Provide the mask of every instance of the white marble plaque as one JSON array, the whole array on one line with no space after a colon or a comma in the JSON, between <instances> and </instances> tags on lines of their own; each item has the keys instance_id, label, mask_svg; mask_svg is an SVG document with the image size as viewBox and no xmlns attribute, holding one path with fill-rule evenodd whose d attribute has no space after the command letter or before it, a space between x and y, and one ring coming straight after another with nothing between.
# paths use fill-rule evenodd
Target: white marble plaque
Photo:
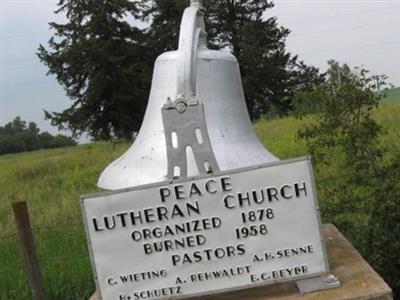
<instances>
[{"instance_id":1,"label":"white marble plaque","mask_svg":"<svg viewBox=\"0 0 400 300\"><path fill-rule=\"evenodd\" d=\"M322 234L311 163L307 157L267 165L232 171L205 177L188 178L171 183L165 182L108 193L101 193L82 197L82 208L97 285L103 300L123 300L158 299L206 294L317 276L329 271Z\"/></svg>"}]
</instances>

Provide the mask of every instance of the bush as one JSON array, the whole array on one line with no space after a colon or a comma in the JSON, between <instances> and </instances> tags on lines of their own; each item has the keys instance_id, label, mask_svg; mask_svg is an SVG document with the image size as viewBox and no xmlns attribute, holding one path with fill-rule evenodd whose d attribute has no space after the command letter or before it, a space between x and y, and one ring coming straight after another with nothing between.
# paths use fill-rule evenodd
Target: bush
<instances>
[{"instance_id":1,"label":"bush","mask_svg":"<svg viewBox=\"0 0 400 300\"><path fill-rule=\"evenodd\" d=\"M298 117L314 112L314 122L300 130L298 136L306 141L307 147L313 158L317 173L324 168L324 173L336 174L336 179L319 183L319 195L321 199L323 219L335 223L361 253L392 287L396 296L400 298L400 267L398 258L400 251L400 224L397 220L400 216L400 153L389 153L381 141L385 131L371 116L372 110L380 105L383 96L380 90L386 86L385 76L369 76L367 70L361 69L352 70L346 65L340 65L334 61L330 61L325 82L314 89L296 94L295 99Z\"/></svg>"}]
</instances>

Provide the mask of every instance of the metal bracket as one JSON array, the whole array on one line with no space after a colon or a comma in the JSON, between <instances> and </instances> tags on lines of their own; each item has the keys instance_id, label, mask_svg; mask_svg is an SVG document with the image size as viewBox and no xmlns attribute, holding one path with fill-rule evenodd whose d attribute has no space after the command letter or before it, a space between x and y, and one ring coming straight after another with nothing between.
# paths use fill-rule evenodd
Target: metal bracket
<instances>
[{"instance_id":1,"label":"metal bracket","mask_svg":"<svg viewBox=\"0 0 400 300\"><path fill-rule=\"evenodd\" d=\"M175 102L168 98L166 103L162 108L162 115L164 126L166 142L168 167L168 179L172 179L180 177L187 177L188 171L188 166L187 149L191 148L197 168L200 174L205 174L220 171L212 149L205 118L203 105L196 97L197 54L199 47L206 45L206 38L204 19L204 13L202 4L202 0L191 0L191 6L186 8L182 19L178 51L179 54L177 68L177 94Z\"/></svg>"},{"instance_id":2,"label":"metal bracket","mask_svg":"<svg viewBox=\"0 0 400 300\"><path fill-rule=\"evenodd\" d=\"M198 99L194 98L187 100L181 96L179 96L173 103L170 98L162 109L162 114L164 126L166 142L168 167L168 179L172 179L180 177L187 177L188 171L187 152L187 148L191 147L199 173L202 174L213 173L220 170L219 169L211 144L207 128L204 112L204 106Z\"/></svg>"},{"instance_id":3,"label":"metal bracket","mask_svg":"<svg viewBox=\"0 0 400 300\"><path fill-rule=\"evenodd\" d=\"M327 289L335 288L340 287L340 283L336 276L335 276L331 274L329 275L323 275L316 277L309 278L296 281L296 284L301 294L317 291Z\"/></svg>"}]
</instances>

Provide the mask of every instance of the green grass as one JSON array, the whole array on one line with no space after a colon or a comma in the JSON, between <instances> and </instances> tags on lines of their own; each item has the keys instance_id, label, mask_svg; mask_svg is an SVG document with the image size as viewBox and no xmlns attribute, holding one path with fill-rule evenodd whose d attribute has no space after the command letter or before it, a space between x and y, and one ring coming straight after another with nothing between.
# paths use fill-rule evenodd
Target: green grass
<instances>
[{"instance_id":1,"label":"green grass","mask_svg":"<svg viewBox=\"0 0 400 300\"><path fill-rule=\"evenodd\" d=\"M292 117L280 119L268 120L262 119L255 124L255 129L260 139L267 148L281 159L287 159L293 157L306 155L307 153L306 145L304 141L297 138L297 131L311 122L312 122L312 118L305 118L301 120ZM386 129L387 133L383 138L383 143L390 149L394 150L400 148L400 105L393 103L387 103L374 112L374 119Z\"/></svg>"},{"instance_id":2,"label":"green grass","mask_svg":"<svg viewBox=\"0 0 400 300\"><path fill-rule=\"evenodd\" d=\"M24 200L28 202L39 258L42 266L46 291L51 299L87 299L94 288L79 205L79 195L96 191L96 181L102 169L114 159L124 152L128 146L124 144L115 145L108 143L97 143L72 148L49 150L13 155L0 156L0 299L30 299L28 287L23 271L20 252L15 235L15 227L10 205L11 202Z\"/></svg>"},{"instance_id":3,"label":"green grass","mask_svg":"<svg viewBox=\"0 0 400 300\"><path fill-rule=\"evenodd\" d=\"M384 101L387 103L392 103L396 102L399 103L400 101L400 87L398 87L396 88L391 89L387 92L387 96Z\"/></svg>"},{"instance_id":4,"label":"green grass","mask_svg":"<svg viewBox=\"0 0 400 300\"><path fill-rule=\"evenodd\" d=\"M49 150L13 155L0 156L0 299L30 299L29 290L24 273L15 233L15 227L10 205L12 201L28 201L39 257L43 271L46 291L50 299L87 299L94 288L79 204L79 195L96 191L96 182L100 173L106 165L126 151L128 144L95 143L66 149ZM271 120L260 120L255 126L256 131L265 146L280 158L285 159L305 155L307 151L304 142L296 138L297 130L312 120L308 119L299 120L292 118ZM384 105L374 113L375 118L387 129L388 133L382 141L396 154L400 148L400 105L391 102ZM333 175L323 173L318 176Z\"/></svg>"}]
</instances>

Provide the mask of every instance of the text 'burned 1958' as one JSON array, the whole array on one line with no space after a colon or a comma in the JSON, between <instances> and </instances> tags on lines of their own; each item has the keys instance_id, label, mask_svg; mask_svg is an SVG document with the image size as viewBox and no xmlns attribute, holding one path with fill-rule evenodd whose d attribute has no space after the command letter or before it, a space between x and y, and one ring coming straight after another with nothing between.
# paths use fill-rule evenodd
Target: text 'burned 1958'
<instances>
[{"instance_id":1,"label":"text 'burned 1958'","mask_svg":"<svg viewBox=\"0 0 400 300\"><path fill-rule=\"evenodd\" d=\"M156 299L192 295L255 284L266 284L318 275L327 271L326 255L321 238L319 219L313 187L309 160L299 160L292 162L257 168L173 183L165 183L124 191L85 197L83 201L84 214L99 288L104 299Z\"/></svg>"}]
</instances>

